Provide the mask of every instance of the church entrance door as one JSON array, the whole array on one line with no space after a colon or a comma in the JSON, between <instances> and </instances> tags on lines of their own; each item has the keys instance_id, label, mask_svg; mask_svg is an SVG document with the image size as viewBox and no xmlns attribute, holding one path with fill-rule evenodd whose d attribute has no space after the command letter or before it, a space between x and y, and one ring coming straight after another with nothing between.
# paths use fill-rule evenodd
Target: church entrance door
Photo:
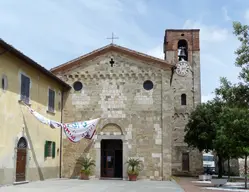
<instances>
[{"instance_id":1,"label":"church entrance door","mask_svg":"<svg viewBox=\"0 0 249 192\"><path fill-rule=\"evenodd\" d=\"M123 145L122 140L102 140L101 143L101 177L104 178L122 178L123 176Z\"/></svg>"}]
</instances>

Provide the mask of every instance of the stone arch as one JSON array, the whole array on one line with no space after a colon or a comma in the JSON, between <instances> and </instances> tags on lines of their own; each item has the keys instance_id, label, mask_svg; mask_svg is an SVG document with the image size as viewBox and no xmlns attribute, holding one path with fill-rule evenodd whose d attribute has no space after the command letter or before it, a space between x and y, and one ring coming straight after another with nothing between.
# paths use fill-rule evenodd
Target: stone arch
<instances>
[{"instance_id":1,"label":"stone arch","mask_svg":"<svg viewBox=\"0 0 249 192\"><path fill-rule=\"evenodd\" d=\"M123 135L123 131L121 127L118 125L114 123L109 123L107 124L106 124L102 127L101 132L100 134L115 135Z\"/></svg>"},{"instance_id":2,"label":"stone arch","mask_svg":"<svg viewBox=\"0 0 249 192\"><path fill-rule=\"evenodd\" d=\"M27 146L27 147L25 148L30 149L30 144L28 138L22 133L24 132L20 132L17 136L15 140L15 141L14 145L16 149L18 145L18 143L22 137L23 138L26 140Z\"/></svg>"}]
</instances>

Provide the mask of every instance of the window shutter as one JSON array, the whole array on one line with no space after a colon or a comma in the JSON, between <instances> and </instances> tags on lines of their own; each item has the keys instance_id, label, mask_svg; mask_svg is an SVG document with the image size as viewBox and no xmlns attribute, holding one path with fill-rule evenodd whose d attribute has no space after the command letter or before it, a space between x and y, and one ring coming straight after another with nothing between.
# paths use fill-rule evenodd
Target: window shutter
<instances>
[{"instance_id":1,"label":"window shutter","mask_svg":"<svg viewBox=\"0 0 249 192\"><path fill-rule=\"evenodd\" d=\"M26 95L27 101L29 101L30 93L30 80L27 76L26 79Z\"/></svg>"},{"instance_id":2,"label":"window shutter","mask_svg":"<svg viewBox=\"0 0 249 192\"><path fill-rule=\"evenodd\" d=\"M55 98L55 91L52 91L52 101L51 106L54 111Z\"/></svg>"},{"instance_id":3,"label":"window shutter","mask_svg":"<svg viewBox=\"0 0 249 192\"><path fill-rule=\"evenodd\" d=\"M53 90L49 89L49 106L48 106L50 111L54 111L54 105L55 101L54 103L55 97L55 92Z\"/></svg>"},{"instance_id":4,"label":"window shutter","mask_svg":"<svg viewBox=\"0 0 249 192\"><path fill-rule=\"evenodd\" d=\"M21 98L24 102L29 103L30 89L30 79L24 75L22 73L21 78Z\"/></svg>"},{"instance_id":5,"label":"window shutter","mask_svg":"<svg viewBox=\"0 0 249 192\"><path fill-rule=\"evenodd\" d=\"M22 100L25 99L25 89L26 91L25 85L26 87L25 82L25 77L22 73L21 78L21 98Z\"/></svg>"},{"instance_id":6,"label":"window shutter","mask_svg":"<svg viewBox=\"0 0 249 192\"><path fill-rule=\"evenodd\" d=\"M45 159L47 156L48 158L48 152L49 154L48 150L48 146L49 142L47 141L45 141L44 154Z\"/></svg>"},{"instance_id":7,"label":"window shutter","mask_svg":"<svg viewBox=\"0 0 249 192\"><path fill-rule=\"evenodd\" d=\"M56 150L56 143L54 141L52 144L52 157L55 158Z\"/></svg>"}]
</instances>

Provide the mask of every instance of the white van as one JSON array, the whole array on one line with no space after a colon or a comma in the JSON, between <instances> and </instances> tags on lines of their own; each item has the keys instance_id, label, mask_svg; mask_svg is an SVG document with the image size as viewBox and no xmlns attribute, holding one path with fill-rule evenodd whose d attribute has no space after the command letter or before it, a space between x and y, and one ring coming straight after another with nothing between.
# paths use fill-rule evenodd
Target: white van
<instances>
[{"instance_id":1,"label":"white van","mask_svg":"<svg viewBox=\"0 0 249 192\"><path fill-rule=\"evenodd\" d=\"M214 155L210 152L206 153L203 153L203 163L204 173L210 174L214 174L215 172L215 164Z\"/></svg>"}]
</instances>

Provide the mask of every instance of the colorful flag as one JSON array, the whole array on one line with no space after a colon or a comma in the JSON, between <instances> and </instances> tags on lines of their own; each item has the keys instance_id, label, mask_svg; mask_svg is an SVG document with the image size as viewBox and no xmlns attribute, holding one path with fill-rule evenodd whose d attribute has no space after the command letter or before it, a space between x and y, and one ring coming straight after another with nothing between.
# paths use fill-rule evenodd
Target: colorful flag
<instances>
[{"instance_id":1,"label":"colorful flag","mask_svg":"<svg viewBox=\"0 0 249 192\"><path fill-rule=\"evenodd\" d=\"M69 123L63 124L63 128L65 133L70 140L70 141L75 142L79 142L82 138L91 139L94 135L96 131L96 128L98 121L101 119L99 118L91 120L88 121L80 122Z\"/></svg>"},{"instance_id":2,"label":"colorful flag","mask_svg":"<svg viewBox=\"0 0 249 192\"><path fill-rule=\"evenodd\" d=\"M91 139L94 135L96 131L96 128L98 121L101 119L99 118L87 121L78 122L70 123L62 123L51 120L43 116L28 106L26 105L31 114L35 116L41 123L48 125L52 128L63 128L64 132L69 140L76 143L77 142L79 142L82 138Z\"/></svg>"}]
</instances>

